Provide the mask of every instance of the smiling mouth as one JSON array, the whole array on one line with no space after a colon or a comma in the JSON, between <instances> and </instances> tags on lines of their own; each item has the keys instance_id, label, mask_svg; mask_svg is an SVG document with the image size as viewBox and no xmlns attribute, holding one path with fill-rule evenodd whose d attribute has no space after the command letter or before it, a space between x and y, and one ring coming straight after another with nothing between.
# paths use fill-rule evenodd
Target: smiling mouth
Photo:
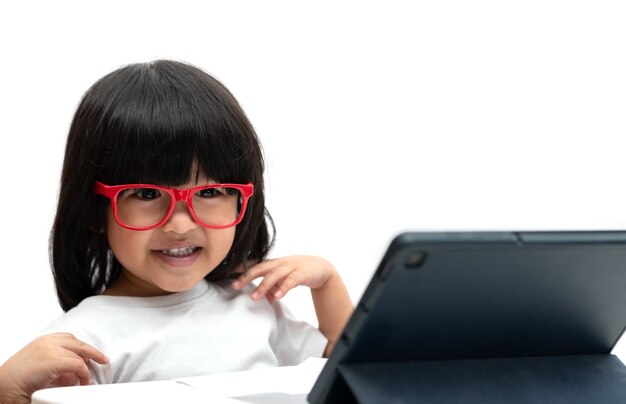
<instances>
[{"instance_id":1,"label":"smiling mouth","mask_svg":"<svg viewBox=\"0 0 626 404\"><path fill-rule=\"evenodd\" d=\"M169 257L180 258L188 257L192 255L201 249L201 247L185 247L179 248L157 250L162 254Z\"/></svg>"}]
</instances>

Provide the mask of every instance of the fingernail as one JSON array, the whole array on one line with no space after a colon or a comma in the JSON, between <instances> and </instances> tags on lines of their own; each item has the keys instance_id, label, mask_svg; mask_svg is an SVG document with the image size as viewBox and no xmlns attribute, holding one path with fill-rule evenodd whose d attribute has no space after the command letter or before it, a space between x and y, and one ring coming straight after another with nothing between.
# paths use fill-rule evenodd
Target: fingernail
<instances>
[{"instance_id":1,"label":"fingernail","mask_svg":"<svg viewBox=\"0 0 626 404\"><path fill-rule=\"evenodd\" d=\"M238 281L234 281L231 285L232 287L236 289L239 288L240 284L240 281L236 280Z\"/></svg>"},{"instance_id":2,"label":"fingernail","mask_svg":"<svg viewBox=\"0 0 626 404\"><path fill-rule=\"evenodd\" d=\"M284 294L285 293L281 290L279 290L273 295L278 298L279 298L283 296Z\"/></svg>"}]
</instances>

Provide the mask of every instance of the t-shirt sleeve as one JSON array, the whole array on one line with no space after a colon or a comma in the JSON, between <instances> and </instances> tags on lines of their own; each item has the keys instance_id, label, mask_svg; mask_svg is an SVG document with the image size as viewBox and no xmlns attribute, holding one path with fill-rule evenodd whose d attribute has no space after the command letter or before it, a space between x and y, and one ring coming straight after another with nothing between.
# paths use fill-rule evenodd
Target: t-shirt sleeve
<instances>
[{"instance_id":1,"label":"t-shirt sleeve","mask_svg":"<svg viewBox=\"0 0 626 404\"><path fill-rule=\"evenodd\" d=\"M328 342L327 338L315 327L306 322L297 320L285 304L277 300L272 303L272 307L276 316L277 322L277 326L271 338L270 342L278 360L279 366L293 366L301 363L310 357L322 357Z\"/></svg>"},{"instance_id":2,"label":"t-shirt sleeve","mask_svg":"<svg viewBox=\"0 0 626 404\"><path fill-rule=\"evenodd\" d=\"M88 331L89 317L82 316L82 311L74 309L55 319L44 328L40 330L39 335L45 335L55 333L70 333L77 339L90 345L103 352L103 342L95 335ZM91 380L92 384L104 384L111 383L109 365L100 365L90 359L87 364L91 374ZM93 316L91 317L99 318L99 316Z\"/></svg>"}]
</instances>

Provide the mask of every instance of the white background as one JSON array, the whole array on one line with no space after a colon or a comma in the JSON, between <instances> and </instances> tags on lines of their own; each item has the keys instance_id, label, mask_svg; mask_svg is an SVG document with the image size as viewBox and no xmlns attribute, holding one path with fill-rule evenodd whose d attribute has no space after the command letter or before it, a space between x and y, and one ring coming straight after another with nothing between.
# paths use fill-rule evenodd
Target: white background
<instances>
[{"instance_id":1,"label":"white background","mask_svg":"<svg viewBox=\"0 0 626 404\"><path fill-rule=\"evenodd\" d=\"M440 1L396 1L231 1L218 3L181 1L31 2L3 2L0 8L0 152L2 256L0 267L0 363L28 341L50 320L60 314L48 265L47 244L55 208L66 134L74 111L84 91L98 78L122 65L162 57L188 61L215 75L236 95L260 136L266 155L268 206L279 230L274 256L302 253L324 256L336 265L357 302L390 239L401 230L626 229L623 139L626 127L626 7L621 1ZM315 322L306 289L292 292L286 300L300 316Z\"/></svg>"}]
</instances>

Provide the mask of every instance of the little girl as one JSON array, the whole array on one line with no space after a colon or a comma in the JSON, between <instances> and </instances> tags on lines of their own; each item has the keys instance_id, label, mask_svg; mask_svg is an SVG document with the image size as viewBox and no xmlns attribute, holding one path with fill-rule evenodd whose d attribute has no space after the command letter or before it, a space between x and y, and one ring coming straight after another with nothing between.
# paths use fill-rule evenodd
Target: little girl
<instances>
[{"instance_id":1,"label":"little girl","mask_svg":"<svg viewBox=\"0 0 626 404\"><path fill-rule=\"evenodd\" d=\"M164 60L122 67L99 80L85 93L71 124L62 173L59 201L51 239L51 262L60 304L66 312L45 330L77 341L107 356L83 355L68 347L65 352L87 362L93 383L108 383L156 380L301 363L306 357L328 355L352 310L352 304L337 271L324 259L308 256L265 259L273 242L268 227L272 223L264 205L262 150L252 126L232 94L218 81L195 66L173 61ZM296 285L310 287L320 329L294 319L279 300ZM263 277L257 288L250 282ZM83 377L75 380L85 383L90 379Z\"/></svg>"}]
</instances>

